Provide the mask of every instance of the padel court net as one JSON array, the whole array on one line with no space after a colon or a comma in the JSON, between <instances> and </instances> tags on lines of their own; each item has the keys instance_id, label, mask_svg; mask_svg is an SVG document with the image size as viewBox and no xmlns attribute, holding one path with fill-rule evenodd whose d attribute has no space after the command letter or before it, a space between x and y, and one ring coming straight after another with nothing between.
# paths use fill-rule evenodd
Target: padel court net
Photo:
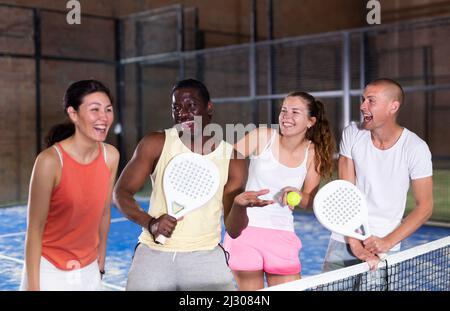
<instances>
[{"instance_id":1,"label":"padel court net","mask_svg":"<svg viewBox=\"0 0 450 311\"><path fill-rule=\"evenodd\" d=\"M309 277L296 281L268 288L265 290L294 291L407 291L450 291L450 253L449 248L450 240L450 236L403 251L388 256L385 260L380 262L376 271L370 271L367 263L363 263L333 271Z\"/></svg>"}]
</instances>

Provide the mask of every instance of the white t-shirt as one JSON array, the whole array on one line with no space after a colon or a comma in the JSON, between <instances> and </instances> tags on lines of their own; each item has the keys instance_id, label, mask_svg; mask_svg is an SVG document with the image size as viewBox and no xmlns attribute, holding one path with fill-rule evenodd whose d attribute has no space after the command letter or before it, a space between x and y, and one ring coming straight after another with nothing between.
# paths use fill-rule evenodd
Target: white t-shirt
<instances>
[{"instance_id":1,"label":"white t-shirt","mask_svg":"<svg viewBox=\"0 0 450 311\"><path fill-rule=\"evenodd\" d=\"M391 148L384 150L376 148L373 144L370 131L359 128L358 124L354 123L344 129L340 146L340 155L353 160L356 173L356 186L365 194L366 198L369 216L369 227L373 236L385 237L400 225L405 209L410 180L418 179L432 176L432 168L431 153L426 143L414 133L405 128L397 142ZM344 236L333 233L331 238L338 241L344 242ZM400 250L400 243L399 243L390 250Z\"/></svg>"},{"instance_id":2,"label":"white t-shirt","mask_svg":"<svg viewBox=\"0 0 450 311\"><path fill-rule=\"evenodd\" d=\"M305 180L307 171L306 162L307 164L309 146L306 148L304 160L299 166L291 168L280 163L273 154L272 147L275 140L279 136L275 131L269 142L265 147L264 150L260 155L251 157L248 178L246 186L246 191L257 191L263 189L269 189L269 193L260 196L261 199L274 200L274 203L263 207L251 207L247 208L247 213L249 220L248 226L289 231L294 232L294 224L292 210L286 205L282 205L282 189L288 186L301 189Z\"/></svg>"}]
</instances>

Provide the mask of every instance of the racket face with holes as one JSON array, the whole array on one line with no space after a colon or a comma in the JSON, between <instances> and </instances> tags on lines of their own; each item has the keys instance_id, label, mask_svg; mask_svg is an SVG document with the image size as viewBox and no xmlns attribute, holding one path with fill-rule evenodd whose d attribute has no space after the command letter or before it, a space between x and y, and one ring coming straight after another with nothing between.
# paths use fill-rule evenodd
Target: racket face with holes
<instances>
[{"instance_id":1,"label":"racket face with holes","mask_svg":"<svg viewBox=\"0 0 450 311\"><path fill-rule=\"evenodd\" d=\"M342 235L352 237L363 240L370 236L368 224L368 212L364 196L356 186L349 182L344 180L336 180L327 184L321 188L315 197L314 202L314 212L317 218L322 225L329 230ZM361 227L363 232L359 232Z\"/></svg>"},{"instance_id":2,"label":"racket face with holes","mask_svg":"<svg viewBox=\"0 0 450 311\"><path fill-rule=\"evenodd\" d=\"M220 175L217 166L207 158L195 153L183 153L176 156L170 161L165 169L163 179L163 188L166 199L168 214L176 218L180 218L189 212L205 205L215 194L219 186Z\"/></svg>"}]
</instances>

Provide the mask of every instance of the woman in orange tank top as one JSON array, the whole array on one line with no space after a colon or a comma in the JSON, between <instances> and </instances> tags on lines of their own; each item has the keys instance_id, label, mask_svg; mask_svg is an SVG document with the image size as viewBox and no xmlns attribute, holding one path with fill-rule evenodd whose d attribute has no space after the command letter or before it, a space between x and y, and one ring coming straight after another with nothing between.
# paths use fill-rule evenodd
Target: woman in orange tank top
<instances>
[{"instance_id":1,"label":"woman in orange tank top","mask_svg":"<svg viewBox=\"0 0 450 311\"><path fill-rule=\"evenodd\" d=\"M101 290L101 275L104 271L107 237L110 221L110 200L119 160L119 153L113 146L103 143L114 118L110 91L100 82L93 80L83 80L71 84L64 95L64 108L69 122L53 126L47 137L48 148L40 153L35 162L30 183L28 207L28 222L25 246L25 263L21 286L21 290Z\"/></svg>"}]
</instances>

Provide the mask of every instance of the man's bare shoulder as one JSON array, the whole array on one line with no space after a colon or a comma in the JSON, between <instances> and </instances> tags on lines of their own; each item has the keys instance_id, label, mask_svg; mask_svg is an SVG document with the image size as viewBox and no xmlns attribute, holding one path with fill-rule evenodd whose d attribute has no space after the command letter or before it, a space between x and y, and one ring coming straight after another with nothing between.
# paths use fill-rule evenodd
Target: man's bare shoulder
<instances>
[{"instance_id":1,"label":"man's bare shoulder","mask_svg":"<svg viewBox=\"0 0 450 311\"><path fill-rule=\"evenodd\" d=\"M136 152L140 154L152 154L152 155L161 153L164 145L165 139L165 132L161 131L157 131L146 134L143 138L142 138L138 145L136 149Z\"/></svg>"},{"instance_id":2,"label":"man's bare shoulder","mask_svg":"<svg viewBox=\"0 0 450 311\"><path fill-rule=\"evenodd\" d=\"M150 144L154 146L155 145L164 144L165 138L165 132L161 131L157 131L146 134L143 138L142 138L139 144L143 144L147 145Z\"/></svg>"}]
</instances>

